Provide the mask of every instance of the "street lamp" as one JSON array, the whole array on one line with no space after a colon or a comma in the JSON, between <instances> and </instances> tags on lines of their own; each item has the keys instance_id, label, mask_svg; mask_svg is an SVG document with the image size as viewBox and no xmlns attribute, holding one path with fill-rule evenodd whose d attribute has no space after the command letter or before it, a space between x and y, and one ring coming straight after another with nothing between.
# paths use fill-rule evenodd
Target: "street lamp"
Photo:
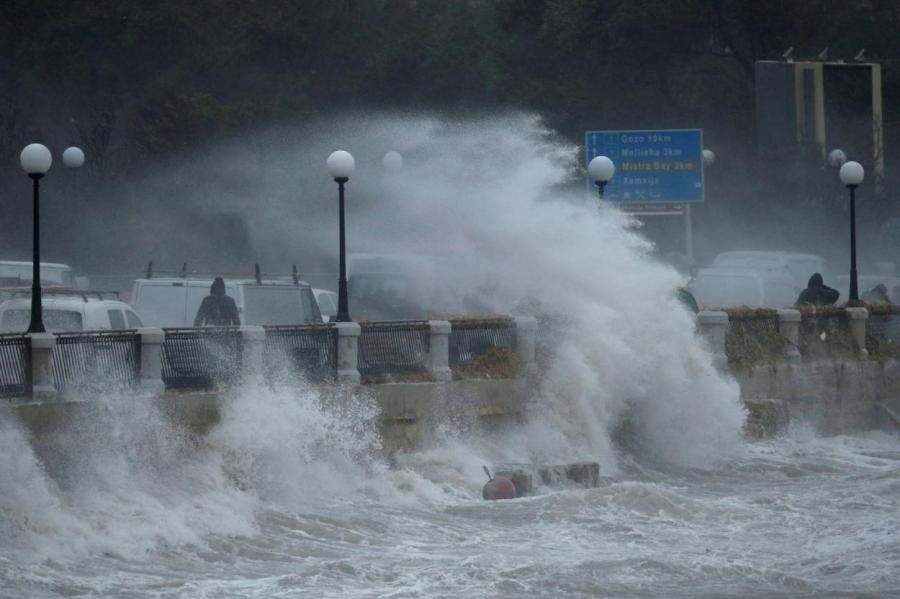
<instances>
[{"instance_id":1,"label":"street lamp","mask_svg":"<svg viewBox=\"0 0 900 599\"><path fill-rule=\"evenodd\" d=\"M827 159L829 165L833 168L840 168L846 163L847 159L846 155L843 150L839 149L834 149L829 152Z\"/></svg>"},{"instance_id":2,"label":"street lamp","mask_svg":"<svg viewBox=\"0 0 900 599\"><path fill-rule=\"evenodd\" d=\"M20 156L20 164L27 174L33 181L33 253L31 313L28 333L41 333L46 332L42 318L42 300L41 295L39 231L39 181L52 165L52 156L48 148L41 144L33 143L24 148Z\"/></svg>"},{"instance_id":3,"label":"street lamp","mask_svg":"<svg viewBox=\"0 0 900 599\"><path fill-rule=\"evenodd\" d=\"M850 295L849 300L854 301L858 300L858 287L856 263L855 207L855 190L864 178L864 169L858 162L852 161L844 163L840 168L839 174L841 182L850 190L850 240L851 246Z\"/></svg>"},{"instance_id":4,"label":"street lamp","mask_svg":"<svg viewBox=\"0 0 900 599\"><path fill-rule=\"evenodd\" d=\"M706 167L710 167L715 163L716 157L714 152L708 149L702 149L702 155L703 165Z\"/></svg>"},{"instance_id":5,"label":"street lamp","mask_svg":"<svg viewBox=\"0 0 900 599\"><path fill-rule=\"evenodd\" d=\"M395 151L389 151L383 156L382 163L385 169L389 171L399 171L403 165L403 158L401 154Z\"/></svg>"},{"instance_id":6,"label":"street lamp","mask_svg":"<svg viewBox=\"0 0 900 599\"><path fill-rule=\"evenodd\" d=\"M80 148L72 146L68 148L63 152L62 157L64 165L69 168L79 168L84 164L85 158L84 152Z\"/></svg>"},{"instance_id":7,"label":"street lamp","mask_svg":"<svg viewBox=\"0 0 900 599\"><path fill-rule=\"evenodd\" d=\"M351 322L348 305L347 279L346 272L345 228L344 203L344 185L348 180L355 167L354 157L348 152L339 150L331 153L327 160L328 172L338 184L339 190L339 254L340 268L338 298L338 311L336 317L336 322Z\"/></svg>"},{"instance_id":8,"label":"street lamp","mask_svg":"<svg viewBox=\"0 0 900 599\"><path fill-rule=\"evenodd\" d=\"M615 166L611 159L605 156L597 156L591 160L588 166L588 172L590 177L598 187L599 198L602 200L604 195L604 188L614 175L615 171Z\"/></svg>"}]
</instances>

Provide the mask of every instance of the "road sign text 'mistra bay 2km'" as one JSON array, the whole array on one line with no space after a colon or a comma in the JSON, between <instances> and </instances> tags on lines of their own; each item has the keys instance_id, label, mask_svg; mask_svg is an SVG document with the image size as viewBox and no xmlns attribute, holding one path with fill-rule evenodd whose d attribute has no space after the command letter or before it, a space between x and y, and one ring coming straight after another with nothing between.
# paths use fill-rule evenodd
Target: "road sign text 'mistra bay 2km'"
<instances>
[{"instance_id":1,"label":"road sign text 'mistra bay 2km'","mask_svg":"<svg viewBox=\"0 0 900 599\"><path fill-rule=\"evenodd\" d=\"M620 206L625 210L644 213L681 213L684 204L702 202L704 198L704 181L702 147L702 130L696 129L671 130L587 131L585 140L586 164L594 157L604 155L611 159L616 167L615 175L605 188L603 199Z\"/></svg>"}]
</instances>

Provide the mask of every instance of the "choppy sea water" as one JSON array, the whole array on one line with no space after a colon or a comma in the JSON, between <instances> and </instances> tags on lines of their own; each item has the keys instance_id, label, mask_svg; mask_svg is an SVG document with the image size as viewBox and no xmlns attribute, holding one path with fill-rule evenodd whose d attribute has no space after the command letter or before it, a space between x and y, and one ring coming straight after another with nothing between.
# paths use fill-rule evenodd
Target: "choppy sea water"
<instances>
[{"instance_id":1,"label":"choppy sea water","mask_svg":"<svg viewBox=\"0 0 900 599\"><path fill-rule=\"evenodd\" d=\"M3 420L3 494L0 503L0 595L7 597L407 597L786 596L790 597L900 595L900 440L886 433L821 438L802 428L776 440L744 444L736 455L712 469L679 468L616 449L617 472L596 489L539 487L535 496L504 502L481 501L478 462L457 440L388 465L362 450L368 441L342 427L312 418L301 445L249 441L258 432L249 421L231 449L219 444L228 428L199 445L153 417L152 409L136 403L90 416L109 436L102 440L76 422L53 451L33 451L14 422ZM132 423L117 428L115 419Z\"/></svg>"}]
</instances>

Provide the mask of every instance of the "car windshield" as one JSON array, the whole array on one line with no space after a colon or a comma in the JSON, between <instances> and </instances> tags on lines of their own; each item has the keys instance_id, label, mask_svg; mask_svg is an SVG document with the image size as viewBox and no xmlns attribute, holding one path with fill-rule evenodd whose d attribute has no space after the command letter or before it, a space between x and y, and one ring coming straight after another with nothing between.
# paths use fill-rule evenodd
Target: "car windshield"
<instances>
[{"instance_id":1,"label":"car windshield","mask_svg":"<svg viewBox=\"0 0 900 599\"><path fill-rule=\"evenodd\" d=\"M44 309L42 313L43 322L48 331L55 332L70 332L83 330L82 317L80 313L71 311ZM4 332L26 332L30 323L31 309L12 309L4 311L0 324L0 329Z\"/></svg>"}]
</instances>

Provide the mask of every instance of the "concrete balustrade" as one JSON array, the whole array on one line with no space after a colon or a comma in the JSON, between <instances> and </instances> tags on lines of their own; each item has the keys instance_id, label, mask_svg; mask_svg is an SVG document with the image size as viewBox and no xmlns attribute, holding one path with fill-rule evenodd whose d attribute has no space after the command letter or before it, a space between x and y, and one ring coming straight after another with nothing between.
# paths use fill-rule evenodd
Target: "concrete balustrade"
<instances>
[{"instance_id":1,"label":"concrete balustrade","mask_svg":"<svg viewBox=\"0 0 900 599\"><path fill-rule=\"evenodd\" d=\"M869 315L867 308L857 307L848 307L846 310L848 320L849 332L855 343L860 355L863 359L868 357L868 352L866 343L867 329L867 323Z\"/></svg>"},{"instance_id":2,"label":"concrete balustrade","mask_svg":"<svg viewBox=\"0 0 900 599\"><path fill-rule=\"evenodd\" d=\"M165 340L165 333L161 328L138 328L137 333L139 337L141 346L140 353L140 386L143 391L153 394L159 394L165 391L165 385L162 379L163 347Z\"/></svg>"},{"instance_id":3,"label":"concrete balustrade","mask_svg":"<svg viewBox=\"0 0 900 599\"><path fill-rule=\"evenodd\" d=\"M361 380L358 368L358 346L361 328L356 322L337 322L335 326L338 334L337 351L337 383L344 385L359 385Z\"/></svg>"},{"instance_id":4,"label":"concrete balustrade","mask_svg":"<svg viewBox=\"0 0 900 599\"><path fill-rule=\"evenodd\" d=\"M433 381L442 382L452 381L453 377L452 371L449 367L449 339L451 331L451 325L449 321L433 320L429 320L430 332L430 349L429 372Z\"/></svg>"},{"instance_id":5,"label":"concrete balustrade","mask_svg":"<svg viewBox=\"0 0 900 599\"><path fill-rule=\"evenodd\" d=\"M53 401L57 398L58 394L54 384L53 364L54 358L53 353L56 346L56 337L50 333L29 333L31 348L31 368L32 398L37 401Z\"/></svg>"},{"instance_id":6,"label":"concrete balustrade","mask_svg":"<svg viewBox=\"0 0 900 599\"><path fill-rule=\"evenodd\" d=\"M779 332L784 340L785 346L785 356L788 361L792 363L799 363L802 359L799 349L799 335L801 318L802 318L800 311L795 309L781 309L777 311L779 323Z\"/></svg>"},{"instance_id":7,"label":"concrete balustrade","mask_svg":"<svg viewBox=\"0 0 900 599\"><path fill-rule=\"evenodd\" d=\"M729 322L729 318L727 313L722 311L702 311L698 314L697 321L698 329L709 345L713 353L713 361L715 366L719 369L724 370L727 366L727 358L725 346L725 339Z\"/></svg>"}]
</instances>

